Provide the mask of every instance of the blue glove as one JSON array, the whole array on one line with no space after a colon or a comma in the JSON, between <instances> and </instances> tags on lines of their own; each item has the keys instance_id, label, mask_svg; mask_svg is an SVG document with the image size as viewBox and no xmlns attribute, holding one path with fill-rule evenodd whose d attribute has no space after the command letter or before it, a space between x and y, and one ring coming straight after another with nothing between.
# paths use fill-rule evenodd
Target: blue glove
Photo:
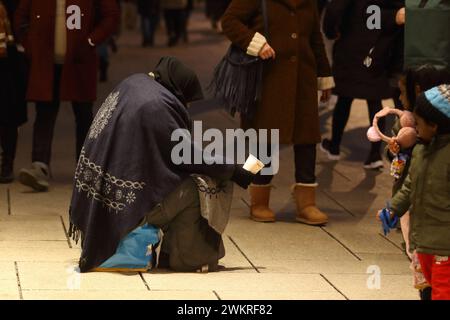
<instances>
[{"instance_id":1,"label":"blue glove","mask_svg":"<svg viewBox=\"0 0 450 320\"><path fill-rule=\"evenodd\" d=\"M385 236L391 231L389 230L396 228L398 221L398 217L396 216L395 215L393 219L391 219L391 212L389 208L389 207L383 209L380 215L380 218L382 222L383 232Z\"/></svg>"}]
</instances>

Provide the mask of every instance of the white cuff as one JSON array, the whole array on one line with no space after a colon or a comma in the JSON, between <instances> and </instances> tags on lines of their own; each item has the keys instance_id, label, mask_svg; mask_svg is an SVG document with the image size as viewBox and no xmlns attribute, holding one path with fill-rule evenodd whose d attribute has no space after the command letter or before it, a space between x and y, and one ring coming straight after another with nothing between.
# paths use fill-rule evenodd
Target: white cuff
<instances>
[{"instance_id":1,"label":"white cuff","mask_svg":"<svg viewBox=\"0 0 450 320\"><path fill-rule=\"evenodd\" d=\"M18 44L15 46L17 47L17 51L21 53L24 53L25 51L25 49L22 45Z\"/></svg>"},{"instance_id":2,"label":"white cuff","mask_svg":"<svg viewBox=\"0 0 450 320\"><path fill-rule=\"evenodd\" d=\"M256 32L248 48L247 49L247 54L253 56L258 56L260 52L263 47L267 42L266 38L261 34L257 32Z\"/></svg>"},{"instance_id":3,"label":"white cuff","mask_svg":"<svg viewBox=\"0 0 450 320\"><path fill-rule=\"evenodd\" d=\"M318 89L321 90L325 90L334 88L335 86L334 78L330 76L331 77L319 77L317 78L318 84Z\"/></svg>"},{"instance_id":4,"label":"white cuff","mask_svg":"<svg viewBox=\"0 0 450 320\"><path fill-rule=\"evenodd\" d=\"M316 188L320 185L317 183L306 184L304 183L296 183L291 186L291 190L292 192L296 189L294 188L298 186L305 187Z\"/></svg>"},{"instance_id":5,"label":"white cuff","mask_svg":"<svg viewBox=\"0 0 450 320\"><path fill-rule=\"evenodd\" d=\"M88 42L91 47L95 47L95 43L92 43L94 42L90 39L92 38L88 38Z\"/></svg>"}]
</instances>

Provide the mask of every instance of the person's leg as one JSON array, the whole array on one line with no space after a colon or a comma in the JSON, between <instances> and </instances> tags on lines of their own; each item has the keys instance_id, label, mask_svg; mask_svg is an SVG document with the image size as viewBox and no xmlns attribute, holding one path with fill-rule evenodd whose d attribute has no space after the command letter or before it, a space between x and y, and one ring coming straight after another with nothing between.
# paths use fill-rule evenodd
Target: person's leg
<instances>
[{"instance_id":1,"label":"person's leg","mask_svg":"<svg viewBox=\"0 0 450 320\"><path fill-rule=\"evenodd\" d=\"M164 12L166 27L167 31L168 43L169 46L173 46L174 45L175 31L174 23L173 10L167 9Z\"/></svg>"},{"instance_id":2,"label":"person's leg","mask_svg":"<svg viewBox=\"0 0 450 320\"><path fill-rule=\"evenodd\" d=\"M332 150L338 153L340 152L340 147L345 128L348 122L350 114L352 102L353 102L353 98L339 97L335 108L333 113L332 128Z\"/></svg>"},{"instance_id":3,"label":"person's leg","mask_svg":"<svg viewBox=\"0 0 450 320\"><path fill-rule=\"evenodd\" d=\"M151 46L154 46L155 40L155 35L157 27L159 23L159 15L155 14L149 18L149 43L147 43Z\"/></svg>"},{"instance_id":4,"label":"person's leg","mask_svg":"<svg viewBox=\"0 0 450 320\"><path fill-rule=\"evenodd\" d=\"M417 255L423 275L428 283L432 285L432 273L433 257L432 255L420 253L417 253Z\"/></svg>"},{"instance_id":5,"label":"person's leg","mask_svg":"<svg viewBox=\"0 0 450 320\"><path fill-rule=\"evenodd\" d=\"M381 151L382 143L381 141L377 142L372 142L370 151L367 159L365 163L365 168L370 169L378 169L383 167L383 163L381 155ZM383 109L382 100L367 100L368 105L370 126L372 125L374 119L376 114ZM386 123L385 118L380 118L378 121L378 125L381 131L383 132L385 128Z\"/></svg>"},{"instance_id":6,"label":"person's leg","mask_svg":"<svg viewBox=\"0 0 450 320\"><path fill-rule=\"evenodd\" d=\"M297 216L296 220L299 222L311 225L322 225L328 223L328 216L319 210L316 205L316 193L317 185L315 172L316 160L316 145L312 144L306 145L294 145L295 165L295 173L296 183L293 188L293 192L297 207Z\"/></svg>"},{"instance_id":7,"label":"person's leg","mask_svg":"<svg viewBox=\"0 0 450 320\"><path fill-rule=\"evenodd\" d=\"M176 9L178 10L174 10L174 21L175 41L175 45L180 40L183 35L185 19L185 10L183 9Z\"/></svg>"},{"instance_id":8,"label":"person's leg","mask_svg":"<svg viewBox=\"0 0 450 320\"><path fill-rule=\"evenodd\" d=\"M93 104L89 102L82 103L78 102L73 102L72 106L75 117L76 125L76 159L78 160L85 140L93 120Z\"/></svg>"},{"instance_id":9,"label":"person's leg","mask_svg":"<svg viewBox=\"0 0 450 320\"><path fill-rule=\"evenodd\" d=\"M150 18L147 16L141 15L141 23L142 41L142 46L144 47L148 45L149 44L150 32Z\"/></svg>"},{"instance_id":10,"label":"person's leg","mask_svg":"<svg viewBox=\"0 0 450 320\"><path fill-rule=\"evenodd\" d=\"M49 166L51 161L52 145L55 126L60 104L58 100L51 102L37 102L35 106L36 110L36 116L34 124L32 156L32 162L40 162Z\"/></svg>"},{"instance_id":11,"label":"person's leg","mask_svg":"<svg viewBox=\"0 0 450 320\"><path fill-rule=\"evenodd\" d=\"M444 257L434 256L432 261L431 278L432 296L432 300L450 300L450 257Z\"/></svg>"},{"instance_id":12,"label":"person's leg","mask_svg":"<svg viewBox=\"0 0 450 320\"><path fill-rule=\"evenodd\" d=\"M169 267L177 271L195 271L207 264L212 269L217 267L218 260L224 256L224 250L221 236L209 227L208 223L201 215L200 201L198 193L197 186L192 178L188 178L173 192L168 196L146 216L146 222L162 229L164 233L161 250L160 267ZM162 256L168 261L161 261Z\"/></svg>"},{"instance_id":13,"label":"person's leg","mask_svg":"<svg viewBox=\"0 0 450 320\"><path fill-rule=\"evenodd\" d=\"M20 171L19 179L22 184L30 187L39 192L47 191L49 187L51 154L52 154L52 144L55 125L59 109L60 102L56 100L52 102L36 102L36 116L34 125L32 154L32 163L31 168L25 168Z\"/></svg>"},{"instance_id":14,"label":"person's leg","mask_svg":"<svg viewBox=\"0 0 450 320\"><path fill-rule=\"evenodd\" d=\"M18 128L15 126L2 126L0 129L0 146L2 151L1 158L0 179L0 183L10 183L14 180L13 167L15 157L16 153L18 136Z\"/></svg>"},{"instance_id":15,"label":"person's leg","mask_svg":"<svg viewBox=\"0 0 450 320\"><path fill-rule=\"evenodd\" d=\"M262 175L260 171L255 177L252 184L249 186L250 202L250 215L251 219L257 222L275 222L275 213L269 208L270 196L272 187L271 183L274 177L273 175ZM272 149L269 144L266 149L268 153L267 156L270 157L271 155L270 153ZM272 163L265 163L265 167L270 167ZM258 150L258 154L263 151Z\"/></svg>"},{"instance_id":16,"label":"person's leg","mask_svg":"<svg viewBox=\"0 0 450 320\"><path fill-rule=\"evenodd\" d=\"M332 127L332 135L331 140L327 139L323 140L320 146L322 151L326 152L328 156L331 160L339 160L340 156L340 148L345 128L349 119L353 98L339 96L335 107L333 112Z\"/></svg>"}]
</instances>

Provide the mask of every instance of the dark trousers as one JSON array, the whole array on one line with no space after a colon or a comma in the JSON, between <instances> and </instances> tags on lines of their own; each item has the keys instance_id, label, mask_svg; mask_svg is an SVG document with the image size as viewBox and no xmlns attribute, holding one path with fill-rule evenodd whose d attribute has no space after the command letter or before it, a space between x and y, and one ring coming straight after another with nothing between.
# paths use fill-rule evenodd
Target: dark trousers
<instances>
[{"instance_id":1,"label":"dark trousers","mask_svg":"<svg viewBox=\"0 0 450 320\"><path fill-rule=\"evenodd\" d=\"M310 145L294 145L295 176L296 183L309 184L315 184L316 182L315 168L316 164L316 147L315 143ZM274 176L272 175L264 175L258 174L254 179L253 183L257 185L263 185L270 184ZM269 147L267 150L271 150Z\"/></svg>"},{"instance_id":2,"label":"dark trousers","mask_svg":"<svg viewBox=\"0 0 450 320\"><path fill-rule=\"evenodd\" d=\"M42 162L50 166L54 129L60 105L59 94L62 66L60 65L55 66L54 89L54 99L50 102L36 102L36 118L34 124L32 160L34 162ZM72 108L75 116L76 126L76 155L78 160L86 136L90 128L93 118L93 103L89 102L72 102Z\"/></svg>"},{"instance_id":3,"label":"dark trousers","mask_svg":"<svg viewBox=\"0 0 450 320\"><path fill-rule=\"evenodd\" d=\"M154 37L155 33L159 20L159 15L147 16L142 15L141 18L141 24L143 39L143 44L146 45L154 45Z\"/></svg>"},{"instance_id":4,"label":"dark trousers","mask_svg":"<svg viewBox=\"0 0 450 320\"><path fill-rule=\"evenodd\" d=\"M0 126L0 147L2 151L1 157L2 163L2 168L11 170L13 166L14 159L16 154L18 135L18 130L17 126Z\"/></svg>"},{"instance_id":5,"label":"dark trousers","mask_svg":"<svg viewBox=\"0 0 450 320\"><path fill-rule=\"evenodd\" d=\"M350 116L351 106L353 102L354 98L343 97L339 97L333 113L332 130L332 151L337 154L340 153L340 147L344 131ZM376 113L382 109L382 100L367 100L369 113L370 126L371 126ZM371 154L379 153L381 148L382 142L377 142L371 144ZM384 131L385 125L385 119L383 118L378 121L380 130Z\"/></svg>"},{"instance_id":6,"label":"dark trousers","mask_svg":"<svg viewBox=\"0 0 450 320\"><path fill-rule=\"evenodd\" d=\"M162 229L164 233L161 248L159 266L166 268L168 267L176 271L187 272L195 271L205 265L208 265L211 271L217 269L219 259L224 257L225 251L221 235L214 231L209 225L206 219L202 217L198 190L196 184L192 178L187 178L182 184L169 195L147 215L144 222L148 223Z\"/></svg>"},{"instance_id":7,"label":"dark trousers","mask_svg":"<svg viewBox=\"0 0 450 320\"><path fill-rule=\"evenodd\" d=\"M165 17L166 26L169 39L169 46L177 43L183 35L186 25L186 17L184 9L166 9L164 13Z\"/></svg>"}]
</instances>

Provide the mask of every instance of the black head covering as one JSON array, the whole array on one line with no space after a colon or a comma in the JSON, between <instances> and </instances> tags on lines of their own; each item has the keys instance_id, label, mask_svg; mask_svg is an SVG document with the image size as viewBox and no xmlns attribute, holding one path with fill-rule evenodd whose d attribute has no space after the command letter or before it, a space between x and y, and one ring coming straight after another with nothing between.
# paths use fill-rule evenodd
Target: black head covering
<instances>
[{"instance_id":1,"label":"black head covering","mask_svg":"<svg viewBox=\"0 0 450 320\"><path fill-rule=\"evenodd\" d=\"M184 105L191 102L204 99L204 98L202 89L196 73L174 57L163 57L156 66L154 71L155 79L178 98Z\"/></svg>"}]
</instances>

